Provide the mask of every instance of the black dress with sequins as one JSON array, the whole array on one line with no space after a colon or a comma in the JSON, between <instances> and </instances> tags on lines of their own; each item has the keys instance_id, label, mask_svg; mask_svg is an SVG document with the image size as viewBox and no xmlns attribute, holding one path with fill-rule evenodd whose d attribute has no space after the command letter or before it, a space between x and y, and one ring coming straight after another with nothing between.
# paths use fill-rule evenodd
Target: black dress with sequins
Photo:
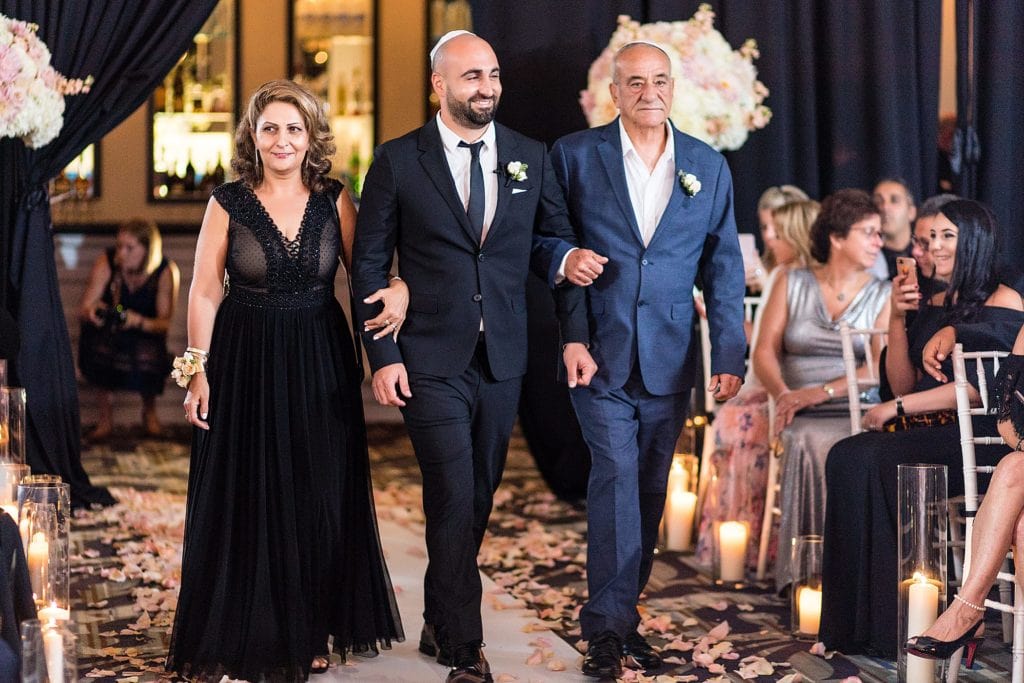
<instances>
[{"instance_id":1,"label":"black dress with sequins","mask_svg":"<svg viewBox=\"0 0 1024 683\"><path fill-rule=\"evenodd\" d=\"M251 189L237 181L218 187L213 195L229 215L227 261L228 291L217 312L207 369L210 387L209 431L194 430L188 492L181 588L166 668L191 678L218 680L223 675L244 680L305 681L314 655L326 652L329 635L335 652L372 653L404 637L378 534L372 496L365 428L354 349L346 318L333 292L341 244L336 210L331 206L342 187L333 181L327 191L310 195L296 240L285 239Z\"/></svg>"}]
</instances>

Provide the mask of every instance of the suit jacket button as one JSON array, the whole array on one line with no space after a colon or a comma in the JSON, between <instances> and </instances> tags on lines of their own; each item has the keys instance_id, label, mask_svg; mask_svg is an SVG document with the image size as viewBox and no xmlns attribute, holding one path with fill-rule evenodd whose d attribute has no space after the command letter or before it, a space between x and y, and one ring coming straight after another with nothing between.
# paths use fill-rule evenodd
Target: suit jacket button
<instances>
[{"instance_id":1,"label":"suit jacket button","mask_svg":"<svg viewBox=\"0 0 1024 683\"><path fill-rule=\"evenodd\" d=\"M640 301L638 301L637 305L638 307L642 307L644 306L646 302L642 300Z\"/></svg>"},{"instance_id":2,"label":"suit jacket button","mask_svg":"<svg viewBox=\"0 0 1024 683\"><path fill-rule=\"evenodd\" d=\"M481 294L478 293L473 295L472 300L475 302L480 302L483 298Z\"/></svg>"},{"instance_id":3,"label":"suit jacket button","mask_svg":"<svg viewBox=\"0 0 1024 683\"><path fill-rule=\"evenodd\" d=\"M481 253L478 253L478 261L483 261L485 260L485 256L483 252L479 252Z\"/></svg>"},{"instance_id":4,"label":"suit jacket button","mask_svg":"<svg viewBox=\"0 0 1024 683\"><path fill-rule=\"evenodd\" d=\"M641 264L644 266L648 265L648 260L646 259L642 259Z\"/></svg>"}]
</instances>

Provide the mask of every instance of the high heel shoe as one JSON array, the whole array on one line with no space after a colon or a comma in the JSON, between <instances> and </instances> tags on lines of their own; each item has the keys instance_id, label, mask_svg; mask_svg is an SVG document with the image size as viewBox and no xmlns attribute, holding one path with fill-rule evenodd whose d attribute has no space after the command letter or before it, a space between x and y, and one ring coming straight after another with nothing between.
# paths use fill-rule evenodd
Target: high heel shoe
<instances>
[{"instance_id":1,"label":"high heel shoe","mask_svg":"<svg viewBox=\"0 0 1024 683\"><path fill-rule=\"evenodd\" d=\"M931 637L919 636L908 639L903 648L906 653L923 658L940 660L950 658L960 647L965 647L965 667L970 668L973 663L977 649L983 638L974 636L983 623L983 619L979 619L967 632L957 639L952 641L943 641Z\"/></svg>"}]
</instances>

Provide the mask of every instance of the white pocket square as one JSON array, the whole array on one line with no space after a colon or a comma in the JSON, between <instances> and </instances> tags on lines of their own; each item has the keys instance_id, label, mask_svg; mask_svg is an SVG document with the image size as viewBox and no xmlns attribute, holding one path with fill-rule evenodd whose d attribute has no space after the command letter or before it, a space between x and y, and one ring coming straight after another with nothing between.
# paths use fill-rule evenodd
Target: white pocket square
<instances>
[{"instance_id":1,"label":"white pocket square","mask_svg":"<svg viewBox=\"0 0 1024 683\"><path fill-rule=\"evenodd\" d=\"M528 190L529 189L521 188L514 188L513 187L512 192L513 195L518 193L527 192Z\"/></svg>"}]
</instances>

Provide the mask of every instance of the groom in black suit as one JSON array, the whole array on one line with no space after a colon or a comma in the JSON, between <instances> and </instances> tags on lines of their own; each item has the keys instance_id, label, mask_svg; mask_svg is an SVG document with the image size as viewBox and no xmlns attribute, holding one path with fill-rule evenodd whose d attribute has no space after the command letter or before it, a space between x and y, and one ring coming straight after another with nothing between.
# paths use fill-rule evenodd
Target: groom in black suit
<instances>
[{"instance_id":1,"label":"groom in black suit","mask_svg":"<svg viewBox=\"0 0 1024 683\"><path fill-rule=\"evenodd\" d=\"M600 271L599 257L585 249L570 249L575 242L562 194L543 144L493 122L501 91L498 62L489 44L471 33L459 32L443 37L432 55L431 84L440 101L440 114L418 130L379 146L365 181L353 250L353 286L357 302L386 283L395 248L411 295L406 321L391 321L388 332L403 324L397 345L389 335L376 342L366 336L375 396L383 404L400 406L421 469L429 562L425 579L424 627L419 649L452 666L448 681L491 681L490 670L482 652L481 587L476 559L501 476L527 362L525 281L530 267L553 286L564 277L578 284L589 283ZM554 291L570 385L586 384L597 369L586 350L587 326L583 290L565 285ZM375 316L378 307L360 304L356 315L363 322Z\"/></svg>"}]
</instances>

